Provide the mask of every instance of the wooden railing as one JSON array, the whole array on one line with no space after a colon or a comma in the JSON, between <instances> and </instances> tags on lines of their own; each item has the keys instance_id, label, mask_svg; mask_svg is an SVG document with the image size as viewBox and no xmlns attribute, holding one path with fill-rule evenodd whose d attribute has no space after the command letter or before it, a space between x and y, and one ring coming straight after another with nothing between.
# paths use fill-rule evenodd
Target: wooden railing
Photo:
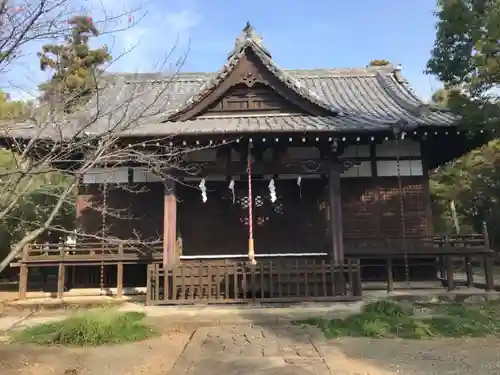
<instances>
[{"instance_id":1,"label":"wooden railing","mask_svg":"<svg viewBox=\"0 0 500 375\"><path fill-rule=\"evenodd\" d=\"M12 264L16 267L23 263L35 263L40 265L53 263L78 264L98 263L113 264L120 262L136 263L142 261L161 261L163 254L163 244L159 242L142 242L125 241L121 242L89 243L78 243L74 245L67 245L59 243L31 244L26 247L21 257ZM454 253L462 249L489 252L488 247L485 242L484 235L473 235L438 236L428 237L389 237L382 239L373 237L353 238L344 238L345 255L350 256L365 256L385 254L427 254L432 255L450 252ZM239 255L221 255L220 258L237 258L246 257L243 253ZM199 259L194 254L180 258L189 259ZM257 257L264 256L264 254L256 254ZM216 248L213 254L217 254Z\"/></svg>"},{"instance_id":2,"label":"wooden railing","mask_svg":"<svg viewBox=\"0 0 500 375\"><path fill-rule=\"evenodd\" d=\"M487 252L490 250L484 235L480 234L473 234L469 235L438 236L426 237L409 236L405 237L392 237L382 238L374 237L352 238L344 238L344 247L346 256L361 256L365 257L378 256L381 254L398 254L402 255L406 254L419 255L432 255L450 253L455 253L462 250L465 251L473 250L478 252L482 251Z\"/></svg>"},{"instance_id":3,"label":"wooden railing","mask_svg":"<svg viewBox=\"0 0 500 375\"><path fill-rule=\"evenodd\" d=\"M162 258L163 244L160 242L144 242L124 241L122 242L114 242L90 243L84 242L73 245L68 245L60 243L30 244L24 250L22 256L13 264L20 263L36 263L40 265L63 262L62 263L75 265L87 263L98 263L103 262L107 264L111 263L116 264L117 261L135 263L139 261L149 261Z\"/></svg>"},{"instance_id":4,"label":"wooden railing","mask_svg":"<svg viewBox=\"0 0 500 375\"><path fill-rule=\"evenodd\" d=\"M300 259L285 258L259 262L256 266L246 262L214 263L205 262L181 264L165 270L161 264L148 265L147 304L244 303L302 302L315 301L349 301L361 299L362 292L358 261L350 260L343 265L333 265L323 259Z\"/></svg>"},{"instance_id":5,"label":"wooden railing","mask_svg":"<svg viewBox=\"0 0 500 375\"><path fill-rule=\"evenodd\" d=\"M327 253L287 254L275 255L257 254L257 267L249 267L244 253L231 256L200 257L195 255L181 257L181 262L165 274L161 264L163 259L163 244L158 242L148 243L116 242L112 243L80 243L75 246L60 244L31 244L25 248L21 257L11 265L20 268L19 288L21 298L25 298L28 288L28 269L32 267L39 268L57 267L54 282L57 286L56 297L62 297L66 289L86 285L84 278L91 278L94 282L91 287L116 285L118 297L123 295L124 277L124 267L139 267L140 283L136 286L143 286L149 281L151 303L190 303L194 301L273 301L273 297L279 300L338 300L337 292L333 293L334 283L323 284L322 275L345 274L346 279L351 279L348 269L340 270L331 265ZM397 278L395 274L410 260L413 266L418 265L418 259L425 258L441 271L441 278L448 289L453 290L462 282L457 279L457 263L463 264L467 286L477 285L480 278L483 289L492 290L494 286L492 267L493 252L489 249L483 235L439 236L423 238L344 239L346 259L353 264L360 264L362 274L365 268L382 266L383 271L376 271L386 283L387 290L394 291ZM74 269L86 270L86 265L90 272L75 272L80 276L77 281L67 280L75 275ZM477 278L477 268L484 274ZM127 279L136 272L131 270ZM182 293L184 281L186 293ZM348 288L354 288L354 284L349 284ZM220 271L224 276L217 276ZM476 276L472 270L474 265Z\"/></svg>"},{"instance_id":6,"label":"wooden railing","mask_svg":"<svg viewBox=\"0 0 500 375\"><path fill-rule=\"evenodd\" d=\"M421 277L415 275L415 271L421 268L427 268L427 281L430 281L428 273L433 271L439 281L450 291L454 290L459 286L473 287L489 291L496 290L494 271L495 267L494 262L495 256L494 252L489 252L460 249L454 252L450 250L441 255L434 254L430 259L431 254L407 254L406 258L398 254L381 254L368 257L352 256L347 259L361 260L360 267L363 281L384 281L387 292L391 292L398 288L397 284L404 289L416 287L417 283L423 281ZM378 275L375 279L368 275Z\"/></svg>"}]
</instances>

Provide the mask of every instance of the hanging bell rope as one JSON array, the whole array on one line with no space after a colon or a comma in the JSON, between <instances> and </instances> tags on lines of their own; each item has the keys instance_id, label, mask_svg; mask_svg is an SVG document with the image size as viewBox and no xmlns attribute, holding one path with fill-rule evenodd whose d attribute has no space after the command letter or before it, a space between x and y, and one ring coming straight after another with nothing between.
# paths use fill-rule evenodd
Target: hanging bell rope
<instances>
[{"instance_id":1,"label":"hanging bell rope","mask_svg":"<svg viewBox=\"0 0 500 375\"><path fill-rule=\"evenodd\" d=\"M248 257L251 264L256 265L254 248L253 229L253 206L252 183L252 171L251 166L252 162L251 157L251 143L249 143L248 146L247 162L248 184L248 220L249 232Z\"/></svg>"}]
</instances>

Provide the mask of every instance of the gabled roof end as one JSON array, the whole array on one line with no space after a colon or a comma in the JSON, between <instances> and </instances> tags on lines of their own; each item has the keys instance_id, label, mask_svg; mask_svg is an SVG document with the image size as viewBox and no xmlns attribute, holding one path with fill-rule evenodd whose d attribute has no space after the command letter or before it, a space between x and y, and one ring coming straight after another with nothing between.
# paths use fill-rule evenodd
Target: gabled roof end
<instances>
[{"instance_id":1,"label":"gabled roof end","mask_svg":"<svg viewBox=\"0 0 500 375\"><path fill-rule=\"evenodd\" d=\"M268 49L264 46L263 42L263 38L261 34L258 34L251 24L247 21L246 25L236 39L234 48L232 52L228 55L228 59L229 59L236 54L240 52L247 46L251 44L259 48L271 59L271 55Z\"/></svg>"}]
</instances>

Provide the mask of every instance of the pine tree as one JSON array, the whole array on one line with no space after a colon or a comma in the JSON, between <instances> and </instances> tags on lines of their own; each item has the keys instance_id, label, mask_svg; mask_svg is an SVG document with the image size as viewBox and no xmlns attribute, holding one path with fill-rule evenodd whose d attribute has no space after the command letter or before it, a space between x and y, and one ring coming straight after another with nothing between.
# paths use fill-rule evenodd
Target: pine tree
<instances>
[{"instance_id":1,"label":"pine tree","mask_svg":"<svg viewBox=\"0 0 500 375\"><path fill-rule=\"evenodd\" d=\"M53 74L50 80L40 86L43 100L49 101L53 104L61 103L65 112L70 112L80 105L86 102L96 89L96 78L103 64L112 59L106 46L96 49L90 49L89 44L90 38L99 36L99 32L91 18L84 16L75 16L67 22L71 27L71 31L62 44L48 44L43 46L42 51L38 53L41 71L52 70Z\"/></svg>"},{"instance_id":2,"label":"pine tree","mask_svg":"<svg viewBox=\"0 0 500 375\"><path fill-rule=\"evenodd\" d=\"M28 117L30 111L31 103L27 102L11 100L10 95L0 90L0 120L22 120Z\"/></svg>"},{"instance_id":3,"label":"pine tree","mask_svg":"<svg viewBox=\"0 0 500 375\"><path fill-rule=\"evenodd\" d=\"M382 59L374 59L373 61L372 59L368 65L369 66L386 66L390 65L390 62L388 60Z\"/></svg>"}]
</instances>

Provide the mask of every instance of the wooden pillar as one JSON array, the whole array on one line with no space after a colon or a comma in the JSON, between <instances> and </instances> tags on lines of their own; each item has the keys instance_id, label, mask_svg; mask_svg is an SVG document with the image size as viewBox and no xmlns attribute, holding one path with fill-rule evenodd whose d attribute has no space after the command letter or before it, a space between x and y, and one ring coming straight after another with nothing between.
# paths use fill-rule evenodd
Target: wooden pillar
<instances>
[{"instance_id":1,"label":"wooden pillar","mask_svg":"<svg viewBox=\"0 0 500 375\"><path fill-rule=\"evenodd\" d=\"M329 165L328 182L329 208L330 218L331 248L330 261L332 265L333 279L333 293L336 295L344 295L345 291L344 256L343 230L342 219L342 208L341 201L340 178L340 166L337 160L332 160ZM354 281L350 280L351 284Z\"/></svg>"},{"instance_id":2,"label":"wooden pillar","mask_svg":"<svg viewBox=\"0 0 500 375\"><path fill-rule=\"evenodd\" d=\"M329 164L328 185L329 204L330 216L331 248L331 259L334 265L339 265L344 263L344 245L343 236L342 213L341 193L340 186L340 167L337 162L333 161Z\"/></svg>"},{"instance_id":3,"label":"wooden pillar","mask_svg":"<svg viewBox=\"0 0 500 375\"><path fill-rule=\"evenodd\" d=\"M59 252L61 259L58 266L58 270L57 291L57 298L63 298L64 294L65 284L65 265L63 261L65 257L65 250L66 250L63 244L61 244L59 250Z\"/></svg>"},{"instance_id":4,"label":"wooden pillar","mask_svg":"<svg viewBox=\"0 0 500 375\"><path fill-rule=\"evenodd\" d=\"M123 296L123 263L122 261L118 261L117 266L117 298L121 299ZM123 244L120 243L118 246L118 253L120 258L123 257L124 252L123 251Z\"/></svg>"},{"instance_id":5,"label":"wooden pillar","mask_svg":"<svg viewBox=\"0 0 500 375\"><path fill-rule=\"evenodd\" d=\"M486 287L486 291L493 291L495 290L493 270L493 258L491 254L485 254L484 257L483 261L484 265L484 272Z\"/></svg>"},{"instance_id":6,"label":"wooden pillar","mask_svg":"<svg viewBox=\"0 0 500 375\"><path fill-rule=\"evenodd\" d=\"M178 255L176 251L177 229L176 225L177 207L177 202L175 194L175 180L169 178L164 183L165 188L164 199L164 212L163 255L163 266L172 265L178 262Z\"/></svg>"},{"instance_id":7,"label":"wooden pillar","mask_svg":"<svg viewBox=\"0 0 500 375\"><path fill-rule=\"evenodd\" d=\"M20 266L19 283L19 290L18 297L21 301L22 300L26 299L27 294L28 276L28 267L26 263L24 263L28 260L29 252L29 245L28 245L24 247L23 252L22 261Z\"/></svg>"}]
</instances>

